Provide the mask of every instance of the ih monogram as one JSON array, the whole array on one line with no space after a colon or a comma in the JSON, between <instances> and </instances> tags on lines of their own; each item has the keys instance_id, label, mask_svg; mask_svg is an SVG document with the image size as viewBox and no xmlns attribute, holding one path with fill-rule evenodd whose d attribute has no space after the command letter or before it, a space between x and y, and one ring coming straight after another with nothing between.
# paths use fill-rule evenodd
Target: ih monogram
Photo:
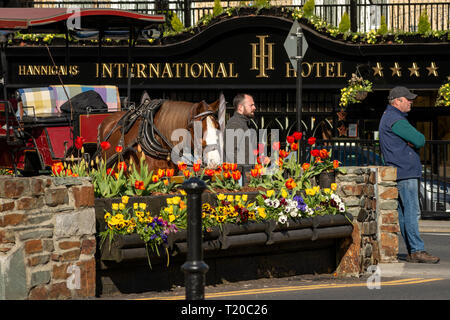
<instances>
[{"instance_id":1,"label":"ih monogram","mask_svg":"<svg viewBox=\"0 0 450 320\"><path fill-rule=\"evenodd\" d=\"M270 77L266 74L266 70L274 70L273 63L273 49L274 43L266 43L266 39L270 35L259 35L255 36L259 39L259 43L250 43L252 50L252 66L250 70L256 70L260 73L255 77L260 78L266 78Z\"/></svg>"}]
</instances>

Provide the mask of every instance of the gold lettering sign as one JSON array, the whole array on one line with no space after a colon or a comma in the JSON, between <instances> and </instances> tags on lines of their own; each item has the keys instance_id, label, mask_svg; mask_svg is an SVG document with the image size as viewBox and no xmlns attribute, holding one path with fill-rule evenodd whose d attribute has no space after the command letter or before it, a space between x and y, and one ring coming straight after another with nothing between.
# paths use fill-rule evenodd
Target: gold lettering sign
<instances>
[{"instance_id":1,"label":"gold lettering sign","mask_svg":"<svg viewBox=\"0 0 450 320\"><path fill-rule=\"evenodd\" d=\"M137 63L131 65L131 72L135 78L158 78L162 79L181 78L238 78L239 74L235 70L235 64L232 62L226 63L222 62L218 63L210 62L196 63L182 63L178 62L174 63ZM128 64L122 63L102 63L100 66L97 62L96 67L96 78L126 78L128 73Z\"/></svg>"},{"instance_id":2,"label":"gold lettering sign","mask_svg":"<svg viewBox=\"0 0 450 320\"><path fill-rule=\"evenodd\" d=\"M18 75L21 76L58 76L56 75L65 76L69 75L75 76L80 73L80 69L78 65L69 65L68 67L65 65L18 65Z\"/></svg>"},{"instance_id":3,"label":"gold lettering sign","mask_svg":"<svg viewBox=\"0 0 450 320\"><path fill-rule=\"evenodd\" d=\"M274 70L273 63L273 49L274 43L266 43L266 39L270 36L266 35L260 35L256 36L259 40L259 43L250 43L252 50L252 66L249 70L256 70L260 72L255 76L258 78L266 78L270 77L266 74L266 70Z\"/></svg>"},{"instance_id":4,"label":"gold lettering sign","mask_svg":"<svg viewBox=\"0 0 450 320\"><path fill-rule=\"evenodd\" d=\"M313 63L306 62L302 62L301 67L302 65L302 78L307 78L312 76L316 78L320 78L324 76L327 78L344 78L348 75L345 73L343 73L342 62L311 62ZM286 78L293 78L297 76L295 69L293 69L290 62L286 62L285 75Z\"/></svg>"}]
</instances>

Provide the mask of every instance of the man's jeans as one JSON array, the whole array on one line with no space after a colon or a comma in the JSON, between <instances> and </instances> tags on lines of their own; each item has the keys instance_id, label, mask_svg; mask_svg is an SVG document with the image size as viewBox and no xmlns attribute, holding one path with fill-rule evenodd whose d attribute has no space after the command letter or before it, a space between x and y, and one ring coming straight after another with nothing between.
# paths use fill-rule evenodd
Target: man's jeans
<instances>
[{"instance_id":1,"label":"man's jeans","mask_svg":"<svg viewBox=\"0 0 450 320\"><path fill-rule=\"evenodd\" d=\"M397 181L398 193L399 193L398 210L398 216L401 233L406 245L409 254L420 251L424 251L424 243L419 234L419 225L420 211L418 195L418 179L414 178Z\"/></svg>"}]
</instances>

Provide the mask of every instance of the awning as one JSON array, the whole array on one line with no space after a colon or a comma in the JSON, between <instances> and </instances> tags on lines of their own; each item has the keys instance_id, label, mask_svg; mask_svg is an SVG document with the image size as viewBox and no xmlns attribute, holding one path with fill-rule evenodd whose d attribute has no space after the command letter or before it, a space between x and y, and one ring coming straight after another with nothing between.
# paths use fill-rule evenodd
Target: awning
<instances>
[{"instance_id":1,"label":"awning","mask_svg":"<svg viewBox=\"0 0 450 320\"><path fill-rule=\"evenodd\" d=\"M27 30L27 32L41 33L50 32L55 33L62 32L67 29L67 24L70 24L77 29L81 30L86 29L105 30L117 28L124 28L131 25L138 28L143 28L152 24L165 23L165 15L148 15L129 11L113 9L91 9L69 8L2 8L0 11L0 29L7 30Z\"/></svg>"}]
</instances>

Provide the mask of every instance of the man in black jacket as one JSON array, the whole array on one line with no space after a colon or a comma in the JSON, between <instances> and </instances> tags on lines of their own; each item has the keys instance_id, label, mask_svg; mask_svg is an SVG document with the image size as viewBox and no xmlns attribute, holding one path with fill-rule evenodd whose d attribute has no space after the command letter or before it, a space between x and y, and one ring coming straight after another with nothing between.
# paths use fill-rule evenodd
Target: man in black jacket
<instances>
[{"instance_id":1,"label":"man in black jacket","mask_svg":"<svg viewBox=\"0 0 450 320\"><path fill-rule=\"evenodd\" d=\"M255 163L255 158L253 152L257 147L257 137L255 129L249 129L250 120L254 117L254 113L256 109L254 101L252 96L248 94L237 94L233 100L233 104L235 111L232 117L228 121L225 128L225 162L241 164L249 164L251 165Z\"/></svg>"}]
</instances>

